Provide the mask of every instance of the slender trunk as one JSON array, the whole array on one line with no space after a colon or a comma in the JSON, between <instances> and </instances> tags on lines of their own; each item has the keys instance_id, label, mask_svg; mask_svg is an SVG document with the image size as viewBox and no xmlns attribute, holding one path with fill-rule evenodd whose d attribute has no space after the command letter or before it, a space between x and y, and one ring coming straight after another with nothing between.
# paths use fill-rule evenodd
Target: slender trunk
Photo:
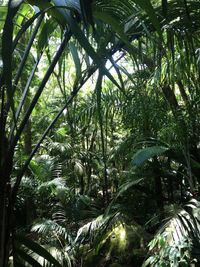
<instances>
[{"instance_id":1,"label":"slender trunk","mask_svg":"<svg viewBox=\"0 0 200 267\"><path fill-rule=\"evenodd\" d=\"M181 96L185 104L185 106L188 106L189 100L186 92L182 82L180 80L177 82Z\"/></svg>"},{"instance_id":2,"label":"slender trunk","mask_svg":"<svg viewBox=\"0 0 200 267\"><path fill-rule=\"evenodd\" d=\"M27 122L27 124L24 130L24 148L25 154L29 156L31 154L32 150L32 132L31 130L32 126L30 118Z\"/></svg>"},{"instance_id":3,"label":"slender trunk","mask_svg":"<svg viewBox=\"0 0 200 267\"><path fill-rule=\"evenodd\" d=\"M176 112L179 106L176 98L175 94L172 89L169 85L166 85L162 87L162 91L167 101L168 102L175 117L177 117L177 116Z\"/></svg>"},{"instance_id":4,"label":"slender trunk","mask_svg":"<svg viewBox=\"0 0 200 267\"><path fill-rule=\"evenodd\" d=\"M11 195L10 174L10 169L8 165L8 168L4 168L1 172L0 179L1 179L0 188L0 266L2 267L6 267L8 266L8 262L9 256L11 249L11 232L12 234L11 227L12 208L11 201Z\"/></svg>"},{"instance_id":5,"label":"slender trunk","mask_svg":"<svg viewBox=\"0 0 200 267\"><path fill-rule=\"evenodd\" d=\"M7 218L6 209L6 193L5 186L3 187L1 187L0 198L0 232L0 266L5 266L5 247L6 249L5 243L6 237L5 239L6 231L6 216Z\"/></svg>"},{"instance_id":6,"label":"slender trunk","mask_svg":"<svg viewBox=\"0 0 200 267\"><path fill-rule=\"evenodd\" d=\"M108 185L108 181L107 168L106 159L104 159L104 200L106 205L109 201L109 195L108 188L109 190Z\"/></svg>"},{"instance_id":7,"label":"slender trunk","mask_svg":"<svg viewBox=\"0 0 200 267\"><path fill-rule=\"evenodd\" d=\"M32 139L31 122L31 118L29 117L27 121L26 125L24 128L24 151L26 156L28 156L31 154L32 150ZM20 80L21 84L21 88L23 88L23 92L25 87L26 89L26 85L29 77L29 73L25 70L21 75ZM31 102L30 100L31 98L30 91L28 90L25 98L23 107L24 115L25 117L26 112L28 109ZM24 34L21 39L23 43L28 43L28 39L25 34ZM21 56L23 57L23 53Z\"/></svg>"},{"instance_id":8,"label":"slender trunk","mask_svg":"<svg viewBox=\"0 0 200 267\"><path fill-rule=\"evenodd\" d=\"M1 120L0 127L1 125L0 132L1 130L0 139L0 149L1 147L0 154L0 266L3 267L7 267L8 260L9 254L9 239L10 234L9 230L10 220L8 207L10 200L10 190L8 190L8 187L10 187L10 174L12 166L12 164L10 160L5 165L5 156L7 153L8 147L8 143L5 130L6 119L7 117L5 114L5 110L4 99L2 99L1 106L2 104L1 111Z\"/></svg>"}]
</instances>

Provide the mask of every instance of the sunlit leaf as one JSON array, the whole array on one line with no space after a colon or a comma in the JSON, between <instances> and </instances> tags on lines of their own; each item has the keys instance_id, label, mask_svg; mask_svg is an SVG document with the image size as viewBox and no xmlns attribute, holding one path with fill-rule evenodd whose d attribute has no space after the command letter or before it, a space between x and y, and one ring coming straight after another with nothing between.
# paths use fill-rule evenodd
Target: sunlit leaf
<instances>
[{"instance_id":1,"label":"sunlit leaf","mask_svg":"<svg viewBox=\"0 0 200 267\"><path fill-rule=\"evenodd\" d=\"M37 243L30 239L22 235L18 235L17 237L17 241L24 245L28 248L32 250L35 254L36 253L45 259L56 267L62 267L62 266L48 251ZM24 252L23 255L25 255ZM40 266L39 264L38 266Z\"/></svg>"},{"instance_id":2,"label":"sunlit leaf","mask_svg":"<svg viewBox=\"0 0 200 267\"><path fill-rule=\"evenodd\" d=\"M142 165L144 162L155 156L159 156L161 155L168 150L168 148L160 146L151 146L153 147L148 147L141 149L135 153L132 160L132 164L138 166Z\"/></svg>"}]
</instances>

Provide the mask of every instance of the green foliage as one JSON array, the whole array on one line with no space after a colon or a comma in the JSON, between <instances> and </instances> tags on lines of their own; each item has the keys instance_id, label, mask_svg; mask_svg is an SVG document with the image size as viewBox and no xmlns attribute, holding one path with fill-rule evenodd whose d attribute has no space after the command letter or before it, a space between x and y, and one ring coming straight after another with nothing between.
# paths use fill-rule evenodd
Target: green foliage
<instances>
[{"instance_id":1,"label":"green foliage","mask_svg":"<svg viewBox=\"0 0 200 267\"><path fill-rule=\"evenodd\" d=\"M135 155L133 157L132 164L138 166L142 165L144 162L156 156L160 156L161 155L169 149L164 147L158 146L153 146L151 147L144 148L142 149L137 151Z\"/></svg>"},{"instance_id":2,"label":"green foliage","mask_svg":"<svg viewBox=\"0 0 200 267\"><path fill-rule=\"evenodd\" d=\"M166 237L164 236L158 236L154 238L154 240L149 243L149 246L150 250L159 250L159 254L149 257L142 266L144 267L147 266L190 266L191 261L191 257L190 253L191 249L191 243L188 239L184 240L182 240L172 245L169 245L166 241Z\"/></svg>"},{"instance_id":3,"label":"green foliage","mask_svg":"<svg viewBox=\"0 0 200 267\"><path fill-rule=\"evenodd\" d=\"M39 255L40 256L50 264L54 266L60 267L62 266L48 251L37 243L22 235L18 235L16 240L20 245L24 245L33 252ZM32 266L42 266L37 261L24 251L19 249L20 252L19 255L21 257Z\"/></svg>"},{"instance_id":4,"label":"green foliage","mask_svg":"<svg viewBox=\"0 0 200 267\"><path fill-rule=\"evenodd\" d=\"M199 171L200 161L199 138L200 124L198 118L200 114L199 97L199 27L200 3L196 1L154 1L120 0L68 1L61 0L47 1L31 0L27 1L0 1L4 4L0 8L0 36L2 40L0 60L0 216L0 267L7 267L9 258L12 266L141 266L147 251L147 242L154 237L149 246L149 256L143 266L185 266L191 264L193 259L199 260L199 205L197 201L187 202L192 198L199 199ZM187 203L165 223L170 207ZM23 237L19 236L20 228L26 233Z\"/></svg>"},{"instance_id":5,"label":"green foliage","mask_svg":"<svg viewBox=\"0 0 200 267\"><path fill-rule=\"evenodd\" d=\"M149 244L149 251L151 256L146 260L143 266L189 266L193 262L197 262L199 253L199 217L199 202L193 199L181 210L176 213L175 214L165 225L160 228L159 232Z\"/></svg>"},{"instance_id":6,"label":"green foliage","mask_svg":"<svg viewBox=\"0 0 200 267\"><path fill-rule=\"evenodd\" d=\"M102 264L106 264L106 262L115 263L119 263L123 265L126 264L132 260L128 252L131 247L134 246L135 252L139 247L140 242L145 236L145 232L140 226L135 223L129 224L126 220L122 214L116 213L118 214L107 216L101 216L90 222L78 230L77 236L75 240L75 244L78 245L78 256L82 258L83 266L92 266L92 264L99 266ZM100 257L101 253L104 257Z\"/></svg>"},{"instance_id":7,"label":"green foliage","mask_svg":"<svg viewBox=\"0 0 200 267\"><path fill-rule=\"evenodd\" d=\"M66 227L64 227L52 220L48 220L42 219L44 220L36 221L34 224L31 230L33 232L34 232L38 233L41 238L43 238L43 243L47 242L48 244L48 238L52 239L51 240L51 244L54 245L52 244L56 245L62 249L62 244L66 246L71 240L71 238L68 232L67 231Z\"/></svg>"}]
</instances>

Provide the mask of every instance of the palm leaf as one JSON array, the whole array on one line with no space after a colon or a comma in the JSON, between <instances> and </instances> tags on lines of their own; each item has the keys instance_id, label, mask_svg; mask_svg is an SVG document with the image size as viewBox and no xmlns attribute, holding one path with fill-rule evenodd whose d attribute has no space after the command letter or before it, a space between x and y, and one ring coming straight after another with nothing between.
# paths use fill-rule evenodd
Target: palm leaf
<instances>
[{"instance_id":1,"label":"palm leaf","mask_svg":"<svg viewBox=\"0 0 200 267\"><path fill-rule=\"evenodd\" d=\"M30 264L30 266L35 267L42 267L42 265L39 265L41 264L37 261L26 252L24 250L17 248L16 247L16 252L18 257L17 262L19 262L20 264L19 257L23 259L26 263Z\"/></svg>"},{"instance_id":2,"label":"palm leaf","mask_svg":"<svg viewBox=\"0 0 200 267\"><path fill-rule=\"evenodd\" d=\"M140 166L146 161L156 156L162 155L164 153L168 150L168 148L160 146L153 146L145 148L144 148L137 151L133 157L132 162L133 165Z\"/></svg>"},{"instance_id":3,"label":"palm leaf","mask_svg":"<svg viewBox=\"0 0 200 267\"><path fill-rule=\"evenodd\" d=\"M80 0L80 4L81 12L83 19L84 22L86 26L89 24L94 28L94 23L92 9L92 1L90 0Z\"/></svg>"},{"instance_id":4,"label":"palm leaf","mask_svg":"<svg viewBox=\"0 0 200 267\"><path fill-rule=\"evenodd\" d=\"M38 40L38 45L37 47L38 53L39 55L42 50L43 52L43 50L48 44L48 40L52 34L55 29L56 29L57 23L51 19L47 21L42 25L42 28L39 35Z\"/></svg>"},{"instance_id":5,"label":"palm leaf","mask_svg":"<svg viewBox=\"0 0 200 267\"><path fill-rule=\"evenodd\" d=\"M15 16L20 6L22 1L9 1L8 6L8 10L7 14L3 31L2 40L2 50L3 70L3 79L5 83L8 100L13 113L13 118L15 122L15 116L14 97L12 81L12 49L13 39L12 41L13 35L13 19Z\"/></svg>"},{"instance_id":6,"label":"palm leaf","mask_svg":"<svg viewBox=\"0 0 200 267\"><path fill-rule=\"evenodd\" d=\"M144 262L143 267L148 266L158 266L162 265L162 257L165 256L169 264L174 262L172 257L170 257L170 252L176 252L176 255L174 255L174 260L176 260L177 264L172 266L182 266L178 264L183 260L187 263L187 262L191 262L192 258L197 258L199 261L200 247L200 223L199 219L200 213L200 204L197 200L193 199L181 209L172 216L159 230L157 234L154 238L149 245L149 250L153 255L151 256ZM185 256L181 254L181 250L184 251L185 249Z\"/></svg>"},{"instance_id":7,"label":"palm leaf","mask_svg":"<svg viewBox=\"0 0 200 267\"><path fill-rule=\"evenodd\" d=\"M150 0L134 0L134 2L140 6L143 10L145 10L151 21L153 25L161 37L161 29L160 24L158 20L155 12Z\"/></svg>"},{"instance_id":8,"label":"palm leaf","mask_svg":"<svg viewBox=\"0 0 200 267\"><path fill-rule=\"evenodd\" d=\"M37 243L22 235L17 235L16 239L18 243L22 244L35 253L42 257L50 263L54 265L52 266L58 267L62 267L62 266L48 251ZM25 257L26 257L24 252L20 254L24 255L22 256ZM30 257L27 257L28 260L31 260ZM38 266L40 266L39 264L38 262ZM34 264L31 266L35 266Z\"/></svg>"},{"instance_id":9,"label":"palm leaf","mask_svg":"<svg viewBox=\"0 0 200 267\"><path fill-rule=\"evenodd\" d=\"M62 0L55 0L53 1L56 7L57 5L58 7L58 9L57 9L63 17L68 25L69 25L71 30L76 38L80 44L85 50L86 52L94 61L101 70L117 87L121 89L121 88L113 77L110 73L106 68L103 61L101 59L99 55L95 52L93 48L90 44L88 40L85 36L78 24L76 20L73 18L71 14L62 8L59 8L59 6L62 6L63 2Z\"/></svg>"},{"instance_id":10,"label":"palm leaf","mask_svg":"<svg viewBox=\"0 0 200 267\"><path fill-rule=\"evenodd\" d=\"M31 231L40 234L45 240L46 238L46 236L51 236L53 240L54 239L56 238L58 241L60 237L61 238L67 242L70 240L70 237L67 231L66 227L64 227L58 224L57 222L50 220L43 219L36 222L32 227Z\"/></svg>"}]
</instances>

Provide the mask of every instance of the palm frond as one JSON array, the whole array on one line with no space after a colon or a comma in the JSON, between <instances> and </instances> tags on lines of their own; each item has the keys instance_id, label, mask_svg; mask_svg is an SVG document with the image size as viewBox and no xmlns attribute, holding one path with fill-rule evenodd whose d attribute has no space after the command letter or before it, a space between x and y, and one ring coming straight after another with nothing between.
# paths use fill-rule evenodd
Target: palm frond
<instances>
[{"instance_id":1,"label":"palm frond","mask_svg":"<svg viewBox=\"0 0 200 267\"><path fill-rule=\"evenodd\" d=\"M34 224L32 227L31 231L34 232L38 233L40 237L44 238L42 239L49 243L48 240L50 237L52 245L54 242L52 241L58 241L56 242L60 245L65 244L66 246L66 243L70 244L71 240L71 238L66 228L62 226L56 222L52 220L47 219L43 219L34 223Z\"/></svg>"},{"instance_id":2,"label":"palm frond","mask_svg":"<svg viewBox=\"0 0 200 267\"><path fill-rule=\"evenodd\" d=\"M51 192L55 194L56 193L58 189L65 188L65 181L61 178L54 178L54 179L40 184L37 189L38 191L39 192L46 191L50 189Z\"/></svg>"},{"instance_id":3,"label":"palm frond","mask_svg":"<svg viewBox=\"0 0 200 267\"><path fill-rule=\"evenodd\" d=\"M150 256L145 262L142 266L160 266L163 264L173 264L173 266L181 266L180 263L190 264L196 258L199 262L200 248L200 210L200 204L197 200L193 199L181 209L170 219L161 227L157 234L154 238L149 244L149 250Z\"/></svg>"},{"instance_id":4,"label":"palm frond","mask_svg":"<svg viewBox=\"0 0 200 267\"><path fill-rule=\"evenodd\" d=\"M58 266L56 267L60 267L62 266L45 248L32 240L21 234L22 235L17 235L17 239L16 237L17 243L17 248L18 256L30 264L30 266L35 266L42 267L46 266L46 264L50 266L51 265ZM40 261L40 262L36 259L35 258L36 254ZM26 249L24 249L23 245L24 247L25 245Z\"/></svg>"}]
</instances>

